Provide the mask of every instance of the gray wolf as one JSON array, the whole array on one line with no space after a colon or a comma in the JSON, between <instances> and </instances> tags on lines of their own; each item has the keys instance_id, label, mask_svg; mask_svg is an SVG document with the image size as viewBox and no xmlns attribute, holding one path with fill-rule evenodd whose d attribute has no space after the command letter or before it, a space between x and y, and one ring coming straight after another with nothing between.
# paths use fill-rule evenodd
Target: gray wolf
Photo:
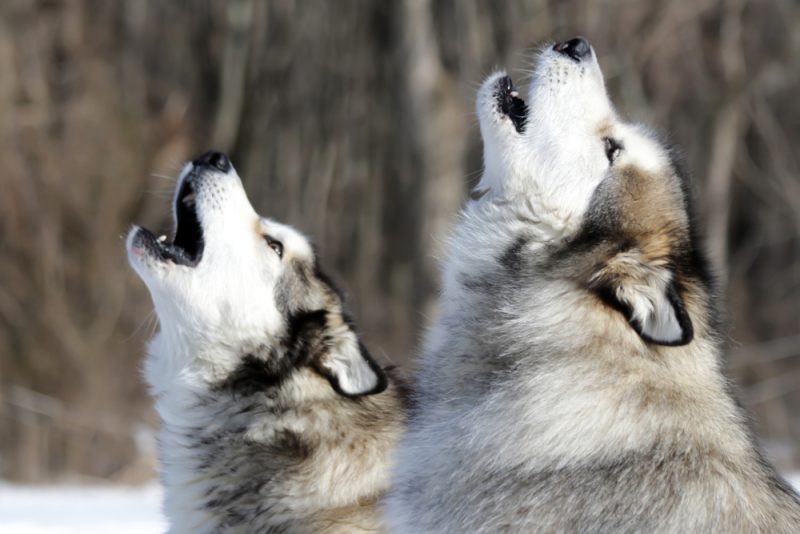
<instances>
[{"instance_id":1,"label":"gray wolf","mask_svg":"<svg viewBox=\"0 0 800 534\"><path fill-rule=\"evenodd\" d=\"M444 263L441 313L427 335L416 374L408 432L397 448L393 485L386 504L389 525L396 533L597 532L800 532L800 507L797 496L762 457L729 385L721 372L721 347L713 284L692 220L688 185L677 154L649 129L620 120L609 100L594 51L585 39L577 38L544 48L537 56L527 100L522 100L505 71L489 76L478 93L477 108L483 141L485 169L481 181L459 217Z\"/></svg>"},{"instance_id":2,"label":"gray wolf","mask_svg":"<svg viewBox=\"0 0 800 534\"><path fill-rule=\"evenodd\" d=\"M174 196L174 241L135 226L127 238L128 260L149 289L161 327L150 344L144 372L161 419L160 442L161 477L165 488L165 511L174 532L351 533L383 531L376 503L388 487L390 454L403 423L403 388L375 363L355 331L340 294L320 268L317 254L308 240L295 229L258 215L248 200L236 171L223 153L209 152L184 167Z\"/></svg>"}]
</instances>

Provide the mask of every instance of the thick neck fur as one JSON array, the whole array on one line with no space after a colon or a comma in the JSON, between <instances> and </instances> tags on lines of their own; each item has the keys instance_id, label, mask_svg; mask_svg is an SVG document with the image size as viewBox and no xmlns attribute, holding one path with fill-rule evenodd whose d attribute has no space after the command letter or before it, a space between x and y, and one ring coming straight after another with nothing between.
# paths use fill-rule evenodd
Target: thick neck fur
<instances>
[{"instance_id":1,"label":"thick neck fur","mask_svg":"<svg viewBox=\"0 0 800 534\"><path fill-rule=\"evenodd\" d=\"M508 507L504 499L513 499L520 515L510 531L522 531L535 525L540 531L625 530L625 523L608 523L605 529L592 514L615 507L642 521L634 530L653 530L653 520L664 521L654 530L676 532L717 524L725 532L735 524L784 528L787 523L759 516L778 504L800 521L800 514L788 490L762 460L720 369L720 352L716 337L707 321L710 296L697 287L686 303L695 321L694 341L682 347L654 346L643 341L622 315L567 276L554 271L548 261L564 244L565 236L552 234L552 226L536 224L525 202L491 200L470 203L463 212L451 243L445 270L442 314L428 334L417 379L417 412L413 415L408 439L399 452L398 492L390 503L390 514L401 532L436 532L438 528L493 532L511 519L491 515ZM434 479L453 471L459 471L458 481L447 484L448 500L437 509L419 507L428 496L423 490L445 491ZM681 490L712 480L713 488L695 503L677 503ZM566 523L564 508L588 498L585 511L574 513L574 522ZM410 492L420 493L419 498L403 499ZM617 487L629 476L630 488ZM448 509L449 520L437 514Z\"/></svg>"},{"instance_id":2,"label":"thick neck fur","mask_svg":"<svg viewBox=\"0 0 800 534\"><path fill-rule=\"evenodd\" d=\"M258 371L258 365L240 357L238 368L193 355L186 339L170 338L161 333L152 341L145 371L156 400L156 409L161 418L160 449L163 482L166 488L165 511L171 523L171 532L373 532L381 526L375 503L388 487L389 455L401 425L403 413L396 385L379 394L353 399L336 394L328 381L309 368L296 369L286 376L277 377Z\"/></svg>"},{"instance_id":3,"label":"thick neck fur","mask_svg":"<svg viewBox=\"0 0 800 534\"><path fill-rule=\"evenodd\" d=\"M663 347L645 343L628 324L625 317L572 280L551 272L545 261L562 245L566 237L554 234L549 224L531 224L534 218L524 199L472 203L465 211L452 242L445 269L442 316L429 335L424 351L423 392L437 391L436 403L457 404L462 388L472 396L480 388L487 409L509 410L522 415L513 429L497 433L485 432L486 439L498 438L492 447L516 447L515 440L506 440L508 431L520 433L520 441L531 443L561 441L565 448L550 453L531 445L530 455L543 461L586 458L604 454L599 444L604 442L616 455L620 448L637 447L660 440L665 431L679 433L687 414L682 411L670 422L672 403L678 410L686 402L697 406L691 415L701 421L714 419L719 426L708 432L728 431L730 439L723 441L737 454L748 454L750 443L719 367L720 355L715 333L698 320L694 342L684 347ZM452 366L443 363L459 353L481 360L475 366L459 365L454 375ZM691 304L694 318L708 315L708 295L698 294ZM616 401L629 407L631 398L638 399L637 409L625 414L613 406ZM558 423L568 417L580 421L579 427L568 432ZM612 414L611 421L591 416L594 412ZM612 405L609 410L595 410L598 402ZM518 404L517 409L509 409L509 403Z\"/></svg>"}]
</instances>

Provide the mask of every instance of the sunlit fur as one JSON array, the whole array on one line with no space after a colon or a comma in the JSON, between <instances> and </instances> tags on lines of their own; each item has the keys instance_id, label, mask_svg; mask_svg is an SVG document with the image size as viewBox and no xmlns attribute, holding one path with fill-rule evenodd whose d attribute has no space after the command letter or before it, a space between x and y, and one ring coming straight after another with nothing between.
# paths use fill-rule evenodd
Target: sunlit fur
<instances>
[{"instance_id":1,"label":"sunlit fur","mask_svg":"<svg viewBox=\"0 0 800 534\"><path fill-rule=\"evenodd\" d=\"M547 47L537 56L527 103L529 111L524 131L520 134L495 103L500 72L486 80L476 99L484 147L485 172L472 200L464 207L451 238L444 265L441 313L427 334L414 382L415 396L408 433L399 446L392 489L385 506L392 531L402 534L528 532L800 532L800 508L796 497L761 457L722 372L712 284L691 223L688 189L673 153L647 129L620 121L610 103L595 55L578 62ZM603 140L611 136L624 147L610 164Z\"/></svg>"},{"instance_id":2,"label":"sunlit fur","mask_svg":"<svg viewBox=\"0 0 800 534\"><path fill-rule=\"evenodd\" d=\"M134 228L127 241L130 262L150 290L161 327L150 344L144 372L161 419L160 448L161 477L166 490L164 508L173 532L353 533L383 530L375 505L388 486L389 454L402 424L403 412L398 386L370 359L343 308L341 296L321 272L309 240L290 227L259 216L249 203L236 172L188 164L183 171L176 192L185 180L194 180L195 205L205 242L202 258L196 266L178 265L151 252L144 229ZM282 256L269 242L282 243Z\"/></svg>"}]
</instances>

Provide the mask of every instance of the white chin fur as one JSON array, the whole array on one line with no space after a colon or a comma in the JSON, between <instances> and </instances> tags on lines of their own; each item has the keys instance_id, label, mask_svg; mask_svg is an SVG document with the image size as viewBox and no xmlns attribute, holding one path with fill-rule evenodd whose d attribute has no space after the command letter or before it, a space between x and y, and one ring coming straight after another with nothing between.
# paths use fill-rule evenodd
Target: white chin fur
<instances>
[{"instance_id":1,"label":"white chin fur","mask_svg":"<svg viewBox=\"0 0 800 534\"><path fill-rule=\"evenodd\" d=\"M575 229L596 187L605 176L608 169L608 162L603 149L600 128L614 119L614 111L606 92L601 72L594 56L579 63L564 57L548 48L541 53L536 61L534 79L527 97L528 113L524 132L517 132L511 120L499 111L495 97L497 81L506 73L501 71L490 75L479 90L477 107L484 146L484 173L476 190L486 193L486 199L524 197L540 220L559 234Z\"/></svg>"}]
</instances>

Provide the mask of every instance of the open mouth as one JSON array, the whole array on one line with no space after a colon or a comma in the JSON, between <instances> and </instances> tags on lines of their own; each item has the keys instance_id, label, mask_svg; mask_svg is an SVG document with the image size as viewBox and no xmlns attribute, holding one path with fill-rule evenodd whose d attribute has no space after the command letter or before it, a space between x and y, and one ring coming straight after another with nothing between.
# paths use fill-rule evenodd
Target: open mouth
<instances>
[{"instance_id":1,"label":"open mouth","mask_svg":"<svg viewBox=\"0 0 800 534\"><path fill-rule=\"evenodd\" d=\"M167 241L167 236L163 236L156 238L154 234L145 228L141 228L141 236L152 253L162 260L169 260L177 264L192 267L197 265L202 257L204 246L204 241L202 229L196 210L196 193L191 180L185 179L175 201L175 211L177 223L174 239L171 243Z\"/></svg>"},{"instance_id":2,"label":"open mouth","mask_svg":"<svg viewBox=\"0 0 800 534\"><path fill-rule=\"evenodd\" d=\"M196 194L191 180L186 179L183 183L176 199L175 209L177 222L175 236L171 246L181 258L187 260L189 265L196 265L201 259L204 247L203 231L196 212Z\"/></svg>"},{"instance_id":3,"label":"open mouth","mask_svg":"<svg viewBox=\"0 0 800 534\"><path fill-rule=\"evenodd\" d=\"M528 108L524 100L519 97L519 94L514 87L513 82L510 76L504 76L498 80L495 95L499 112L509 117L515 128L518 133L524 133L528 112Z\"/></svg>"}]
</instances>

